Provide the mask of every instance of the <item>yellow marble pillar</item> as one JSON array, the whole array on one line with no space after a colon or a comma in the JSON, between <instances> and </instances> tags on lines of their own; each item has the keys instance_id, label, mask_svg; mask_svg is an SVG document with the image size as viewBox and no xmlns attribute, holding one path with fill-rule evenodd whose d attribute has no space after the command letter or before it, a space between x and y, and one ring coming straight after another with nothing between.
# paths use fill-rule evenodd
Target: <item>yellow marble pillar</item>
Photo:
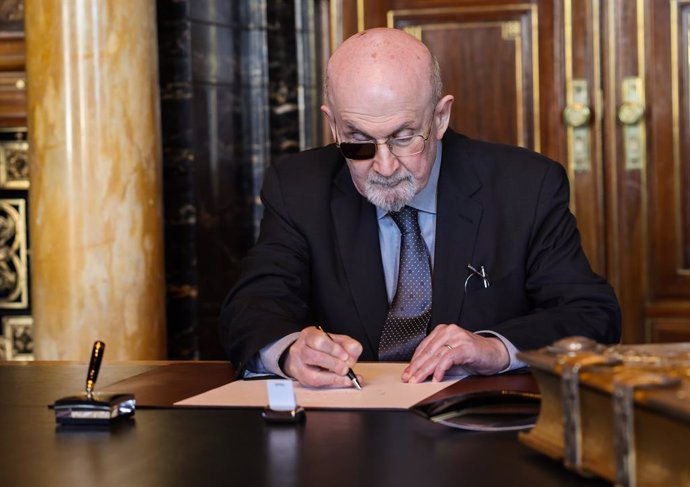
<instances>
[{"instance_id":1,"label":"yellow marble pillar","mask_svg":"<svg viewBox=\"0 0 690 487\"><path fill-rule=\"evenodd\" d=\"M28 114L31 174L30 207L31 275L32 301L35 331L35 355L37 359L86 359L94 339L106 342L106 360L165 358L165 323L162 227L162 179L155 12L155 0L25 0Z\"/></svg>"}]
</instances>

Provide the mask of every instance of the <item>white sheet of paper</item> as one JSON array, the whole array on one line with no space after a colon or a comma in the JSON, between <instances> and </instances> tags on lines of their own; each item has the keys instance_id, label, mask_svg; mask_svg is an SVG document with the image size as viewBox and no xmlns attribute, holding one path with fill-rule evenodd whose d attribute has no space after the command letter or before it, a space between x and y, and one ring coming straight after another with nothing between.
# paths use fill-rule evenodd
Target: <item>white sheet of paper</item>
<instances>
[{"instance_id":1,"label":"white sheet of paper","mask_svg":"<svg viewBox=\"0 0 690 487\"><path fill-rule=\"evenodd\" d=\"M459 370L451 377L446 377L441 383L426 382L419 384L403 383L400 378L407 364L380 362L376 363L358 363L354 368L355 373L363 377L363 388L360 392L354 388L331 389L325 388L307 388L294 383L294 390L298 405L307 408L370 409L406 409L467 376L464 371ZM265 407L268 403L265 380L239 380L195 396L176 402L175 405L186 406L240 407Z\"/></svg>"}]
</instances>

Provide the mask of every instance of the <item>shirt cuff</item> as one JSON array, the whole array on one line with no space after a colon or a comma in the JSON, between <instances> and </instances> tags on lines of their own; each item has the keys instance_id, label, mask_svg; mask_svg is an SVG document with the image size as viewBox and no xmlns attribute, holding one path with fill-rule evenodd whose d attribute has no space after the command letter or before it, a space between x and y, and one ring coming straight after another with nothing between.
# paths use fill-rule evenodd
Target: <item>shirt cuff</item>
<instances>
[{"instance_id":1,"label":"shirt cuff","mask_svg":"<svg viewBox=\"0 0 690 487\"><path fill-rule=\"evenodd\" d=\"M295 332L284 337L263 347L253 358L248 361L245 371L244 378L253 377L260 375L270 374L288 378L288 377L281 369L279 365L280 356L296 341L299 336L300 332Z\"/></svg>"},{"instance_id":2,"label":"shirt cuff","mask_svg":"<svg viewBox=\"0 0 690 487\"><path fill-rule=\"evenodd\" d=\"M497 373L504 373L509 371L527 367L528 365L517 358L518 349L506 338L502 335L492 330L482 330L474 332L475 334L490 335L500 340L507 350L509 357L509 363L507 367Z\"/></svg>"}]
</instances>

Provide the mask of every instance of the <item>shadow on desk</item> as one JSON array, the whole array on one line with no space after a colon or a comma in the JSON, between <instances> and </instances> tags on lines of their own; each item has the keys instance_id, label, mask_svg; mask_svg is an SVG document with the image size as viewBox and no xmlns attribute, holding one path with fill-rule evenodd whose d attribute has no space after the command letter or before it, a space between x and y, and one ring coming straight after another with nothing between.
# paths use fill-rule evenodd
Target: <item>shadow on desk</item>
<instances>
[{"instance_id":1,"label":"shadow on desk","mask_svg":"<svg viewBox=\"0 0 690 487\"><path fill-rule=\"evenodd\" d=\"M137 408L150 408L173 407L174 403L181 400L207 391L231 382L234 378L235 372L233 367L227 362L179 362L162 366L157 368L111 384L100 390L102 392L129 392L135 395L137 403ZM203 374L199 373L201 363L203 368Z\"/></svg>"}]
</instances>

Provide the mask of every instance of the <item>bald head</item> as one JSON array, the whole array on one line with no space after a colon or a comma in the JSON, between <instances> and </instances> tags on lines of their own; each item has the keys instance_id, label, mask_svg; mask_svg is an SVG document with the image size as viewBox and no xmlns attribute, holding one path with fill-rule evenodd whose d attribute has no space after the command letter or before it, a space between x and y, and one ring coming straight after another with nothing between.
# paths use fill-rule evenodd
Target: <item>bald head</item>
<instances>
[{"instance_id":1,"label":"bald head","mask_svg":"<svg viewBox=\"0 0 690 487\"><path fill-rule=\"evenodd\" d=\"M342 93L358 93L378 99L392 97L398 98L412 90L416 99L432 105L440 99L442 92L442 84L437 61L425 45L414 37L398 29L378 28L361 32L347 39L334 53L329 60L324 81L324 91L329 105L337 105Z\"/></svg>"},{"instance_id":2,"label":"bald head","mask_svg":"<svg viewBox=\"0 0 690 487\"><path fill-rule=\"evenodd\" d=\"M358 33L346 40L334 53L328 63L325 81L326 102L321 108L327 119L334 139L342 150L356 189L374 205L386 211L397 211L412 200L427 184L437 153L437 141L441 140L448 126L453 97L449 94L441 98L442 86L437 62L426 46L414 37L400 30L379 28ZM366 159L344 149L367 147Z\"/></svg>"}]
</instances>

